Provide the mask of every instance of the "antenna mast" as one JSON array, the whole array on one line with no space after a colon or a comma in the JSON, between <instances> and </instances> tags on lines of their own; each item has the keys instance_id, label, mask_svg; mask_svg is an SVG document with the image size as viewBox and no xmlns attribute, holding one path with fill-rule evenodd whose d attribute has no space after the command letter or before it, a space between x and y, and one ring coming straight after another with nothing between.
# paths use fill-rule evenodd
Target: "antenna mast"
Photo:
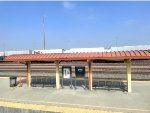
<instances>
[{"instance_id":1,"label":"antenna mast","mask_svg":"<svg viewBox=\"0 0 150 113\"><path fill-rule=\"evenodd\" d=\"M46 46L45 40L45 36L44 23L44 15L42 21L43 19L43 45L44 43L43 47L44 45L44 51Z\"/></svg>"}]
</instances>

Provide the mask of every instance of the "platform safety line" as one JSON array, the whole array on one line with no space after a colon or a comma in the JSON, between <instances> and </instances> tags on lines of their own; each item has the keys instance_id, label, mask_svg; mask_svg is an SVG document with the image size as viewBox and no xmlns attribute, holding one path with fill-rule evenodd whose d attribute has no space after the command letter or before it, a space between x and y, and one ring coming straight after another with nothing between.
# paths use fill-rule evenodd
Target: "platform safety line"
<instances>
[{"instance_id":1,"label":"platform safety line","mask_svg":"<svg viewBox=\"0 0 150 113\"><path fill-rule=\"evenodd\" d=\"M121 112L116 112L97 110L89 109L77 108L63 107L46 105L32 104L17 102L16 102L0 101L0 106L2 107L15 108L24 110L27 109L37 111L37 110L39 111L43 111L62 113L123 113Z\"/></svg>"},{"instance_id":2,"label":"platform safety line","mask_svg":"<svg viewBox=\"0 0 150 113\"><path fill-rule=\"evenodd\" d=\"M0 98L0 100L10 101L21 102L34 102L34 103L38 102L39 104L42 103L52 104L63 105L78 106L81 108L82 107L88 107L88 109L93 108L97 108L112 109L124 110L131 111L137 111L146 112L150 112L150 109L136 109L128 108L114 107L99 106L92 105L88 105L76 104L67 103L53 102L39 101L25 100L13 99L9 99L9 100L4 98Z\"/></svg>"}]
</instances>

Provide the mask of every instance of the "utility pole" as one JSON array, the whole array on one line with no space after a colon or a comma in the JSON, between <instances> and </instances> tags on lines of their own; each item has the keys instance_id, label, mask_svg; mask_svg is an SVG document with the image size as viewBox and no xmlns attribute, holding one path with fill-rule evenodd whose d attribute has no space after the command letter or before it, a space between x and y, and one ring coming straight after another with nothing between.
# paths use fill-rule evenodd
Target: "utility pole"
<instances>
[{"instance_id":1,"label":"utility pole","mask_svg":"<svg viewBox=\"0 0 150 113\"><path fill-rule=\"evenodd\" d=\"M45 36L44 23L44 15L42 21L43 19L43 45L44 43L43 47L44 45L44 51L46 46L45 40Z\"/></svg>"}]
</instances>

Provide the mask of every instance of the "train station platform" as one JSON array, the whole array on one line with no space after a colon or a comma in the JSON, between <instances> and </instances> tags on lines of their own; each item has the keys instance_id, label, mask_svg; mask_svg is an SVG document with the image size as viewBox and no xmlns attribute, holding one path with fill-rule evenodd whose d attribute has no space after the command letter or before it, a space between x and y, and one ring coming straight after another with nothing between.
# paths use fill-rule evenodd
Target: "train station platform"
<instances>
[{"instance_id":1,"label":"train station platform","mask_svg":"<svg viewBox=\"0 0 150 113\"><path fill-rule=\"evenodd\" d=\"M38 105L41 110L46 108L45 107L51 111L51 109L59 107L57 112L63 111L61 112L66 113L68 112L61 109L67 109L67 110L71 109L75 111L74 109L80 110L82 111L78 113L88 113L88 109L91 113L115 112L134 113L149 113L150 111L150 106L149 108L150 102L150 82L132 82L133 88L134 89L132 93L123 92L119 90L103 90L97 89L92 91L86 90L79 88L75 90L68 87L63 88L65 89L60 89L58 90L54 88L50 87L43 87L45 88L39 87L15 87L13 88L9 87L9 78L0 78L0 91L1 89L0 98L0 106L2 106L6 105L6 107L9 107L17 105L21 108L22 104L26 106L28 106L25 104L29 104L29 107L35 106ZM40 107L40 106L44 105L44 108ZM29 109L31 108L26 107L24 108ZM56 112L55 109L54 112Z\"/></svg>"}]
</instances>

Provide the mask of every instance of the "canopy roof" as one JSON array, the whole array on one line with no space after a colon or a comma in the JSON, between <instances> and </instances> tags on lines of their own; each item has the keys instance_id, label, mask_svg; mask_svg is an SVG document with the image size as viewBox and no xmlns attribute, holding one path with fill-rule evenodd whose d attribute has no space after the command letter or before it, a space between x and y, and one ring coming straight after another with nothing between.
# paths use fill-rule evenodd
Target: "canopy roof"
<instances>
[{"instance_id":1,"label":"canopy roof","mask_svg":"<svg viewBox=\"0 0 150 113\"><path fill-rule=\"evenodd\" d=\"M4 61L15 61L19 62L24 61L47 61L64 60L116 60L133 59L150 59L150 50L142 50L138 51L126 51L110 52L104 52L88 53L59 53L43 54L25 54L15 55L11 55L5 58L4 57Z\"/></svg>"}]
</instances>

